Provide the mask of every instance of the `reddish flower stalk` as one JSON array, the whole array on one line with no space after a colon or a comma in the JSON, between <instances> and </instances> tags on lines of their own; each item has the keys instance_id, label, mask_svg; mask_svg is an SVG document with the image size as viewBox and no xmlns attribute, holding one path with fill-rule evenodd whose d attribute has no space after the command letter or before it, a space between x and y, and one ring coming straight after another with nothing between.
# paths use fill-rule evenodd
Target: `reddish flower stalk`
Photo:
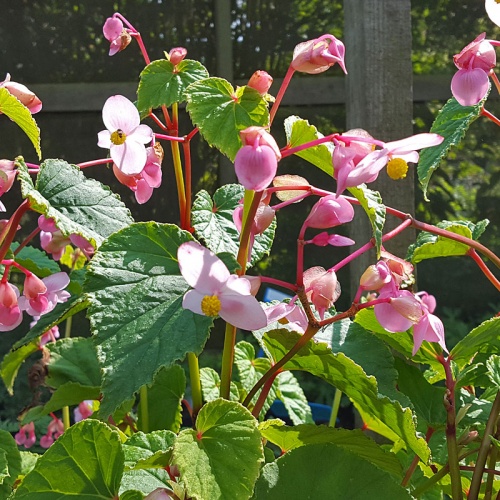
<instances>
[{"instance_id":1,"label":"reddish flower stalk","mask_svg":"<svg viewBox=\"0 0 500 500\"><path fill-rule=\"evenodd\" d=\"M19 225L19 223L22 217L30 208L30 202L26 198L18 208L13 214L3 229L0 234L0 260L4 259L13 241Z\"/></svg>"},{"instance_id":2,"label":"reddish flower stalk","mask_svg":"<svg viewBox=\"0 0 500 500\"><path fill-rule=\"evenodd\" d=\"M488 280L500 291L500 281L496 278L477 253L473 248L470 248L467 253L476 263L479 267Z\"/></svg>"},{"instance_id":3,"label":"reddish flower stalk","mask_svg":"<svg viewBox=\"0 0 500 500\"><path fill-rule=\"evenodd\" d=\"M282 100L284 94L290 82L292 77L296 70L290 65L279 89L279 90L270 112L270 118L269 125L271 125Z\"/></svg>"}]
</instances>

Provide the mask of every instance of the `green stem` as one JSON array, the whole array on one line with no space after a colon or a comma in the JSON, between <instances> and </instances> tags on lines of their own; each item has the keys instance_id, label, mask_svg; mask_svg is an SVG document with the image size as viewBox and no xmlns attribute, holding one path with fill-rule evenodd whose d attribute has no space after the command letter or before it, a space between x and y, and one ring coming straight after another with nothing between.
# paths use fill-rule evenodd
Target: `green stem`
<instances>
[{"instance_id":1,"label":"green stem","mask_svg":"<svg viewBox=\"0 0 500 500\"><path fill-rule=\"evenodd\" d=\"M62 409L62 418L65 431L66 430L71 426L69 406L64 406ZM71 316L66 319L65 326L64 338L70 338L71 334L72 325L72 321L73 317Z\"/></svg>"},{"instance_id":2,"label":"green stem","mask_svg":"<svg viewBox=\"0 0 500 500\"><path fill-rule=\"evenodd\" d=\"M149 420L148 397L148 390L146 384L140 388L140 402L141 416L142 426L141 431L147 434L149 431Z\"/></svg>"},{"instance_id":3,"label":"green stem","mask_svg":"<svg viewBox=\"0 0 500 500\"><path fill-rule=\"evenodd\" d=\"M498 453L498 449L494 446L491 450L488 462L488 473L485 490L484 496L484 500L491 500L493 489L493 484L495 476L498 472L494 470L496 465Z\"/></svg>"},{"instance_id":4,"label":"green stem","mask_svg":"<svg viewBox=\"0 0 500 500\"><path fill-rule=\"evenodd\" d=\"M494 429L500 412L500 390L497 394L492 406L491 412L487 422L477 457L475 469L473 474L469 491L469 500L474 500L478 498L482 480L483 472L490 448L491 443L490 436L494 433Z\"/></svg>"},{"instance_id":5,"label":"green stem","mask_svg":"<svg viewBox=\"0 0 500 500\"><path fill-rule=\"evenodd\" d=\"M255 217L263 192L256 192L249 190L245 190L242 226L240 237L240 245L237 257L237 260L241 268L238 272L239 275L245 275L248 259L248 255L250 236Z\"/></svg>"},{"instance_id":6,"label":"green stem","mask_svg":"<svg viewBox=\"0 0 500 500\"><path fill-rule=\"evenodd\" d=\"M230 399L230 386L232 375L232 370L234 359L234 347L236 339L236 327L226 322L226 325L224 343L222 360L221 375L220 396L226 399Z\"/></svg>"},{"instance_id":7,"label":"green stem","mask_svg":"<svg viewBox=\"0 0 500 500\"><path fill-rule=\"evenodd\" d=\"M171 147L173 163L177 189L178 193L178 197L180 216L181 228L187 228L189 221L186 221L186 196L182 165L180 154L179 143L175 141L170 142Z\"/></svg>"},{"instance_id":8,"label":"green stem","mask_svg":"<svg viewBox=\"0 0 500 500\"><path fill-rule=\"evenodd\" d=\"M329 423L330 428L331 427L335 427L341 400L342 396L342 391L336 388L333 402L332 407L331 415Z\"/></svg>"},{"instance_id":9,"label":"green stem","mask_svg":"<svg viewBox=\"0 0 500 500\"><path fill-rule=\"evenodd\" d=\"M190 352L187 355L189 370L191 386L191 392L193 404L193 421L195 420L198 413L203 405L203 404L200 375L199 364L198 357L194 353Z\"/></svg>"}]
</instances>

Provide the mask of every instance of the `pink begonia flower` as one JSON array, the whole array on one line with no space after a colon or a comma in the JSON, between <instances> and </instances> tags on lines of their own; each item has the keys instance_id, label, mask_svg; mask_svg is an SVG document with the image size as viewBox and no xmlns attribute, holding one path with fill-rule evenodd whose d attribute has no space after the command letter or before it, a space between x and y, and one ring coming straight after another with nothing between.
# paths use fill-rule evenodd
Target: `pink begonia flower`
<instances>
[{"instance_id":1,"label":"pink begonia flower","mask_svg":"<svg viewBox=\"0 0 500 500\"><path fill-rule=\"evenodd\" d=\"M16 82L13 82L10 80L11 76L7 72L6 79L2 82L0 82L0 86L6 89L10 94L18 99L23 105L27 107L31 114L38 113L42 108L42 101L31 91L25 86Z\"/></svg>"},{"instance_id":2,"label":"pink begonia flower","mask_svg":"<svg viewBox=\"0 0 500 500\"><path fill-rule=\"evenodd\" d=\"M153 138L153 130L148 126L140 123L140 115L133 103L123 96L117 94L107 99L102 112L103 122L107 129L98 133L98 146L103 148L110 149L110 155L117 167L126 175L135 175L140 173L146 164L147 154L145 145L151 142Z\"/></svg>"},{"instance_id":3,"label":"pink begonia flower","mask_svg":"<svg viewBox=\"0 0 500 500\"><path fill-rule=\"evenodd\" d=\"M11 189L15 180L17 172L14 161L3 159L0 162L0 197ZM1 201L0 204L0 211L6 211L5 207Z\"/></svg>"},{"instance_id":4,"label":"pink begonia flower","mask_svg":"<svg viewBox=\"0 0 500 500\"><path fill-rule=\"evenodd\" d=\"M75 423L86 419L92 415L94 411L93 400L85 400L78 405L74 410L74 419Z\"/></svg>"},{"instance_id":5,"label":"pink begonia flower","mask_svg":"<svg viewBox=\"0 0 500 500\"><path fill-rule=\"evenodd\" d=\"M489 86L489 71L496 66L496 54L493 45L487 40L485 40L486 34L482 32L474 41L469 44L458 54L454 55L454 62L459 71L453 77L451 83L452 94L462 106L472 106L478 103L486 96Z\"/></svg>"},{"instance_id":6,"label":"pink begonia flower","mask_svg":"<svg viewBox=\"0 0 500 500\"><path fill-rule=\"evenodd\" d=\"M161 147L158 143L153 147L146 148L147 154L147 159L145 167L139 174L133 175L126 175L113 164L113 171L118 181L122 184L128 187L134 192L136 200L139 204L144 204L150 199L153 193L153 189L160 187L162 180L161 160L156 151L156 145Z\"/></svg>"},{"instance_id":7,"label":"pink begonia flower","mask_svg":"<svg viewBox=\"0 0 500 500\"><path fill-rule=\"evenodd\" d=\"M253 74L248 81L247 86L252 88L258 91L262 95L266 95L268 92L273 82L273 78L265 71L261 70L256 70Z\"/></svg>"},{"instance_id":8,"label":"pink begonia flower","mask_svg":"<svg viewBox=\"0 0 500 500\"><path fill-rule=\"evenodd\" d=\"M251 283L245 278L230 274L225 264L213 253L196 242L187 242L180 245L177 255L182 276L193 289L185 293L183 300L183 308L188 309L197 314L209 316L219 316L232 325L245 330L257 330L267 325L267 318L260 304L251 293Z\"/></svg>"},{"instance_id":9,"label":"pink begonia flower","mask_svg":"<svg viewBox=\"0 0 500 500\"><path fill-rule=\"evenodd\" d=\"M323 247L328 245L333 246L339 247L348 246L355 244L355 241L347 237L340 235L334 234L330 234L326 232L322 232L315 236L310 240L306 241L306 243L311 243Z\"/></svg>"},{"instance_id":10,"label":"pink begonia flower","mask_svg":"<svg viewBox=\"0 0 500 500\"><path fill-rule=\"evenodd\" d=\"M362 275L360 279L360 286L363 290L367 290L378 291L384 286L391 282L392 278L393 280L392 274L387 264L383 261L379 261L374 265L370 265Z\"/></svg>"},{"instance_id":11,"label":"pink begonia flower","mask_svg":"<svg viewBox=\"0 0 500 500\"><path fill-rule=\"evenodd\" d=\"M57 325L55 325L55 326L48 330L42 335L41 336L38 345L40 348L47 344L48 343L52 343L56 342L56 339L60 338L60 334L59 329ZM30 323L30 327L33 328L37 321L35 321Z\"/></svg>"},{"instance_id":12,"label":"pink begonia flower","mask_svg":"<svg viewBox=\"0 0 500 500\"><path fill-rule=\"evenodd\" d=\"M323 229L335 227L353 220L354 216L354 210L350 202L341 196L328 195L321 198L312 208L310 213L306 219L304 224L312 228Z\"/></svg>"},{"instance_id":13,"label":"pink begonia flower","mask_svg":"<svg viewBox=\"0 0 500 500\"><path fill-rule=\"evenodd\" d=\"M169 60L174 66L180 63L186 57L187 53L187 49L183 47L175 47L169 51L168 58Z\"/></svg>"},{"instance_id":14,"label":"pink begonia flower","mask_svg":"<svg viewBox=\"0 0 500 500\"><path fill-rule=\"evenodd\" d=\"M336 146L333 155L333 163L337 180L337 195L339 195L348 187L355 187L365 183L373 182L377 178L380 171L390 162L394 160L402 160L406 167L407 162L417 163L419 159L419 154L417 150L441 144L444 139L442 136L432 133L421 133L401 140L385 143L383 148L369 153L355 165L353 159L357 152L351 151L349 147L340 146Z\"/></svg>"},{"instance_id":15,"label":"pink begonia flower","mask_svg":"<svg viewBox=\"0 0 500 500\"><path fill-rule=\"evenodd\" d=\"M276 174L278 161L281 159L281 154L274 138L262 127L252 126L239 132L243 145L237 152L234 162L236 175L240 184L249 190L260 191L264 190L271 182Z\"/></svg>"},{"instance_id":16,"label":"pink begonia flower","mask_svg":"<svg viewBox=\"0 0 500 500\"><path fill-rule=\"evenodd\" d=\"M66 302L70 295L71 294L63 289L71 282L66 272L59 272L46 277L41 280L47 289L44 293L39 293L35 298L30 298L27 296L22 296L18 299L20 310L26 310L31 316L38 317L53 310L58 303Z\"/></svg>"},{"instance_id":17,"label":"pink begonia flower","mask_svg":"<svg viewBox=\"0 0 500 500\"><path fill-rule=\"evenodd\" d=\"M286 303L282 302L266 308L265 313L269 324L277 321L281 323L284 322L290 326L294 330L300 333L304 333L307 330L308 322L305 312L301 307L294 303Z\"/></svg>"},{"instance_id":18,"label":"pink begonia flower","mask_svg":"<svg viewBox=\"0 0 500 500\"><path fill-rule=\"evenodd\" d=\"M500 26L500 4L496 1L498 0L485 0L485 9L488 16L492 22L498 26Z\"/></svg>"},{"instance_id":19,"label":"pink begonia flower","mask_svg":"<svg viewBox=\"0 0 500 500\"><path fill-rule=\"evenodd\" d=\"M178 500L178 496L174 494L171 490L162 487L158 487L147 495L144 499L145 500Z\"/></svg>"},{"instance_id":20,"label":"pink begonia flower","mask_svg":"<svg viewBox=\"0 0 500 500\"><path fill-rule=\"evenodd\" d=\"M109 56L112 56L119 52L123 50L129 45L131 41L131 37L127 30L124 27L122 22L119 18L111 17L107 18L103 27L103 33L105 37L110 43L110 47Z\"/></svg>"},{"instance_id":21,"label":"pink begonia flower","mask_svg":"<svg viewBox=\"0 0 500 500\"><path fill-rule=\"evenodd\" d=\"M414 266L409 262L394 255L382 248L380 254L381 258L386 264L391 272L392 278L397 287L400 288L403 283L407 283L409 284L414 282L414 275L413 277Z\"/></svg>"},{"instance_id":22,"label":"pink begonia flower","mask_svg":"<svg viewBox=\"0 0 500 500\"><path fill-rule=\"evenodd\" d=\"M36 440L34 421L27 424L22 426L21 425L19 432L15 434L15 441L19 446L23 446L27 449L31 448L35 444Z\"/></svg>"},{"instance_id":23,"label":"pink begonia flower","mask_svg":"<svg viewBox=\"0 0 500 500\"><path fill-rule=\"evenodd\" d=\"M295 47L291 64L292 68L297 71L306 73L315 74L323 72L335 64L339 64L343 71L347 74L344 61L345 51L344 44L334 36L329 34L325 34L319 38L300 43Z\"/></svg>"},{"instance_id":24,"label":"pink begonia flower","mask_svg":"<svg viewBox=\"0 0 500 500\"><path fill-rule=\"evenodd\" d=\"M19 304L20 293L17 287L3 280L0 283L0 331L10 331L17 327L22 321L22 309Z\"/></svg>"},{"instance_id":25,"label":"pink begonia flower","mask_svg":"<svg viewBox=\"0 0 500 500\"><path fill-rule=\"evenodd\" d=\"M340 284L337 279L335 272L332 270L327 271L320 266L316 266L307 270L303 274L303 281L308 299L312 302L319 314L321 319L324 319L324 314L336 301L341 294Z\"/></svg>"},{"instance_id":26,"label":"pink begonia flower","mask_svg":"<svg viewBox=\"0 0 500 500\"><path fill-rule=\"evenodd\" d=\"M49 448L57 438L61 436L64 432L64 425L62 421L53 414L51 414L52 420L48 425L47 429L47 433L40 438L40 446L44 448Z\"/></svg>"},{"instance_id":27,"label":"pink begonia flower","mask_svg":"<svg viewBox=\"0 0 500 500\"><path fill-rule=\"evenodd\" d=\"M433 314L436 306L436 302L435 297L424 292L418 292L416 295L417 299L421 301L422 305L423 315L419 322L413 327L413 331L414 345L412 355L414 356L421 346L423 341L436 342L442 347L444 351L448 352L445 341L445 335L444 326L441 320Z\"/></svg>"}]
</instances>

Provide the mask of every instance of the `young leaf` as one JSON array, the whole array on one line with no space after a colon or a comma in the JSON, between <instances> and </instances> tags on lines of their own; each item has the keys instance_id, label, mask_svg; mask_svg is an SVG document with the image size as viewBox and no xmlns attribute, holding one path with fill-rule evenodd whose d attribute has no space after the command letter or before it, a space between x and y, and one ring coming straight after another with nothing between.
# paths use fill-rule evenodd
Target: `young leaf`
<instances>
[{"instance_id":1,"label":"young leaf","mask_svg":"<svg viewBox=\"0 0 500 500\"><path fill-rule=\"evenodd\" d=\"M228 157L233 160L242 143L238 132L252 126L268 127L269 119L267 101L255 90L247 86L239 87L235 90L228 81L221 78L210 77L193 83L186 89L185 94L188 103L186 108L190 115L193 122L199 129L202 135L210 145L215 147Z\"/></svg>"},{"instance_id":2,"label":"young leaf","mask_svg":"<svg viewBox=\"0 0 500 500\"><path fill-rule=\"evenodd\" d=\"M255 419L246 408L237 403L219 399L202 406L196 421L196 429L186 429L180 432L174 444L173 462L177 465L186 487L187 496L202 499L229 498L233 500L247 500L251 495L260 470L260 466L264 459L261 437Z\"/></svg>"},{"instance_id":3,"label":"young leaf","mask_svg":"<svg viewBox=\"0 0 500 500\"><path fill-rule=\"evenodd\" d=\"M439 145L423 149L420 153L420 157L417 169L418 177L423 190L425 199L427 200L427 190L430 179L433 173L438 167L442 159L445 158L452 147L460 143L472 122L476 120L480 115L484 103L484 99L475 106L462 106L457 102L455 98L451 98L442 108L432 126L430 132L436 133L444 137L444 141Z\"/></svg>"},{"instance_id":4,"label":"young leaf","mask_svg":"<svg viewBox=\"0 0 500 500\"><path fill-rule=\"evenodd\" d=\"M385 500L389 499L410 500L411 496L390 474L380 469L368 461L342 448L330 443L313 444L297 448L280 457L274 462L265 465L255 488L254 499L259 500L274 498L288 499L311 498L324 499L337 497L352 500Z\"/></svg>"},{"instance_id":5,"label":"young leaf","mask_svg":"<svg viewBox=\"0 0 500 500\"><path fill-rule=\"evenodd\" d=\"M88 269L85 289L91 300L89 315L100 362L103 369L103 399L99 414L106 416L143 386L152 383L155 375L162 366L169 366L184 358L187 352L200 353L207 339L213 322L212 318L195 314L182 307L183 294L190 288L180 274L177 258L177 248L184 242L192 240L192 236L175 225L150 223L134 224L110 236L96 252Z\"/></svg>"},{"instance_id":6,"label":"young leaf","mask_svg":"<svg viewBox=\"0 0 500 500\"><path fill-rule=\"evenodd\" d=\"M309 122L297 116L290 116L285 120L284 125L287 141L287 148L293 148L320 138L324 137L315 126L309 124ZM333 176L333 168L332 157L334 148L333 143L325 143L294 153L298 156L318 167L331 177Z\"/></svg>"},{"instance_id":7,"label":"young leaf","mask_svg":"<svg viewBox=\"0 0 500 500\"><path fill-rule=\"evenodd\" d=\"M203 190L198 193L193 204L192 217L192 223L198 237L204 241L209 249L215 253L227 252L236 257L239 249L239 233L233 221L233 212L244 195L244 187L238 184L229 184L221 187L215 192L212 200L207 192ZM276 217L263 234L255 236L250 263L251 267L269 253L274 239L276 227Z\"/></svg>"},{"instance_id":8,"label":"young leaf","mask_svg":"<svg viewBox=\"0 0 500 500\"><path fill-rule=\"evenodd\" d=\"M185 59L178 64L174 66L169 60L156 60L147 65L140 75L140 81L137 92L138 99L137 104L138 109L141 113L164 105L168 107L175 103L183 102L183 94L187 87L192 83L208 77L209 73L202 64L193 60Z\"/></svg>"},{"instance_id":9,"label":"young leaf","mask_svg":"<svg viewBox=\"0 0 500 500\"><path fill-rule=\"evenodd\" d=\"M5 88L0 87L0 112L6 115L20 127L28 137L32 143L37 153L39 159L41 159L42 155L40 147L40 131L35 120L27 107L25 106Z\"/></svg>"}]
</instances>

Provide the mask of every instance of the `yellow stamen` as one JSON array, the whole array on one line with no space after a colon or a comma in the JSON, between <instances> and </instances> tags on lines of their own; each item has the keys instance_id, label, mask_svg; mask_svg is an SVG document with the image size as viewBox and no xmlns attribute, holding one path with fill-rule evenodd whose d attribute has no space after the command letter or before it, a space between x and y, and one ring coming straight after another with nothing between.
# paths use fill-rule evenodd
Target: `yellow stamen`
<instances>
[{"instance_id":1,"label":"yellow stamen","mask_svg":"<svg viewBox=\"0 0 500 500\"><path fill-rule=\"evenodd\" d=\"M113 145L119 145L123 144L126 140L126 135L120 128L112 133L110 139Z\"/></svg>"},{"instance_id":2,"label":"yellow stamen","mask_svg":"<svg viewBox=\"0 0 500 500\"><path fill-rule=\"evenodd\" d=\"M387 172L390 178L394 180L397 180L405 178L408 170L408 165L406 161L401 158L393 158L388 162L387 167Z\"/></svg>"},{"instance_id":3,"label":"yellow stamen","mask_svg":"<svg viewBox=\"0 0 500 500\"><path fill-rule=\"evenodd\" d=\"M219 299L216 295L209 296L208 295L202 298L201 305L201 309L203 313L207 316L217 316L221 308L221 303Z\"/></svg>"}]
</instances>

